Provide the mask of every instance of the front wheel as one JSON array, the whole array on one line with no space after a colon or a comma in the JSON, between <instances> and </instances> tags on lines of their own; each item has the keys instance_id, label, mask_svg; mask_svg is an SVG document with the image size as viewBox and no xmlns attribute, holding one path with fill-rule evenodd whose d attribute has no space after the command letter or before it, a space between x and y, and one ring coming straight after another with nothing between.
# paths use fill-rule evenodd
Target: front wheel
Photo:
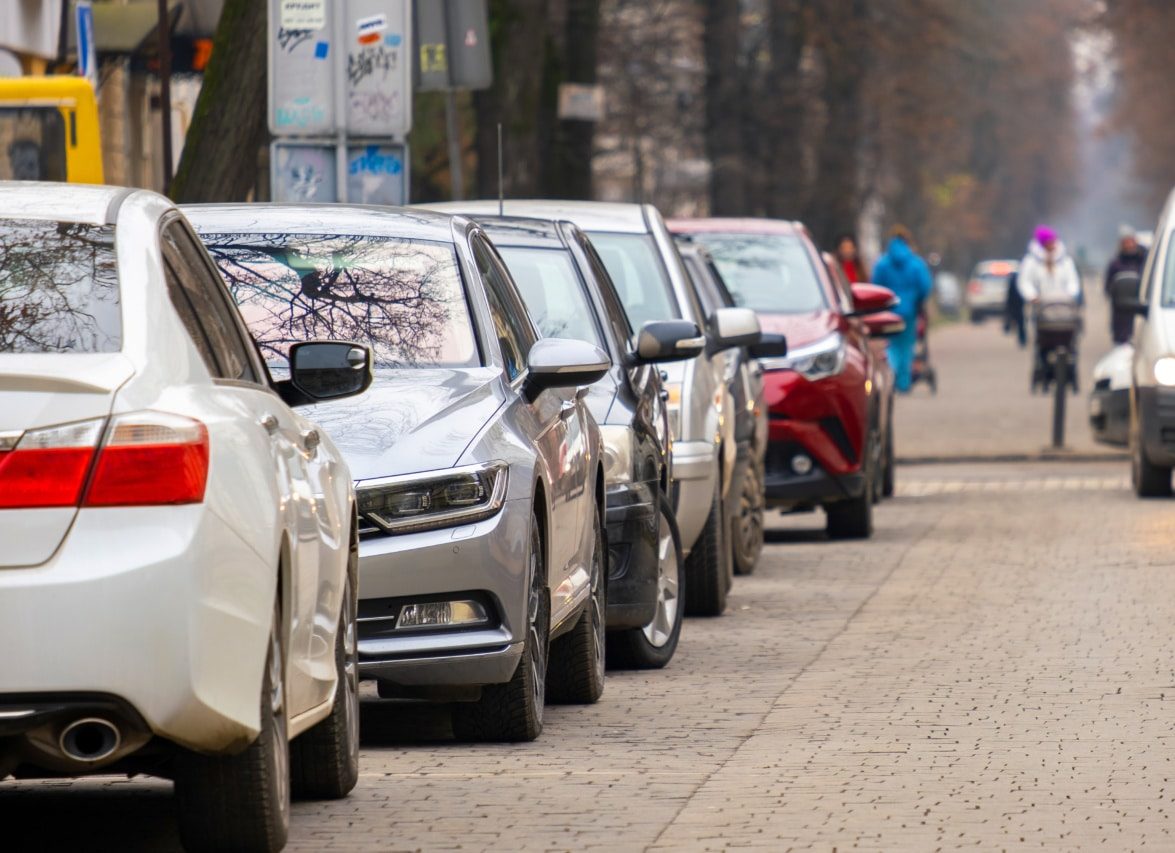
<instances>
[{"instance_id":1,"label":"front wheel","mask_svg":"<svg viewBox=\"0 0 1175 853\"><path fill-rule=\"evenodd\" d=\"M452 725L456 738L467 741L514 742L533 741L542 732L550 626L550 599L546 584L546 564L543 538L538 521L536 517L532 521L531 537L527 569L529 578L527 624L523 651L513 676L506 683L485 685L477 702L456 704L452 713Z\"/></svg>"},{"instance_id":2,"label":"front wheel","mask_svg":"<svg viewBox=\"0 0 1175 853\"><path fill-rule=\"evenodd\" d=\"M290 809L290 776L284 677L284 658L280 634L281 618L276 610L261 688L261 730L255 741L241 753L227 756L184 753L177 758L175 784L180 838L187 851L223 851L227 850L278 851L284 847L288 836Z\"/></svg>"},{"instance_id":3,"label":"front wheel","mask_svg":"<svg viewBox=\"0 0 1175 853\"><path fill-rule=\"evenodd\" d=\"M869 538L873 531L873 481L876 474L871 465L867 461L864 467L865 479L861 493L858 497L826 505L826 531L829 538L836 540ZM871 449L867 447L866 460L872 458ZM876 442L876 437L871 437L870 444Z\"/></svg>"},{"instance_id":4,"label":"front wheel","mask_svg":"<svg viewBox=\"0 0 1175 853\"><path fill-rule=\"evenodd\" d=\"M892 411L888 418L884 457L884 466L882 478L882 496L887 498L895 495L895 482L896 478L894 440Z\"/></svg>"},{"instance_id":5,"label":"front wheel","mask_svg":"<svg viewBox=\"0 0 1175 853\"><path fill-rule=\"evenodd\" d=\"M657 600L653 618L647 625L608 634L608 656L610 665L640 669L653 669L665 667L674 656L682 628L682 549L679 533L670 502L662 493L659 497Z\"/></svg>"},{"instance_id":6,"label":"front wheel","mask_svg":"<svg viewBox=\"0 0 1175 853\"><path fill-rule=\"evenodd\" d=\"M736 509L732 519L731 533L734 574L745 576L753 573L764 544L764 480L760 464L752 458L743 477Z\"/></svg>"},{"instance_id":7,"label":"front wheel","mask_svg":"<svg viewBox=\"0 0 1175 853\"><path fill-rule=\"evenodd\" d=\"M605 631L607 563L605 539L599 510L597 506L593 511L594 520L593 537L594 545L590 568L590 593L588 602L572 630L551 643L547 675L547 697L551 702L571 704L592 704L599 700L603 692L605 680Z\"/></svg>"},{"instance_id":8,"label":"front wheel","mask_svg":"<svg viewBox=\"0 0 1175 853\"><path fill-rule=\"evenodd\" d=\"M1136 414L1132 416L1131 429L1131 466L1132 482L1137 496L1141 498L1160 497L1168 497L1172 495L1172 468L1153 464L1147 457L1141 439L1141 430Z\"/></svg>"}]
</instances>

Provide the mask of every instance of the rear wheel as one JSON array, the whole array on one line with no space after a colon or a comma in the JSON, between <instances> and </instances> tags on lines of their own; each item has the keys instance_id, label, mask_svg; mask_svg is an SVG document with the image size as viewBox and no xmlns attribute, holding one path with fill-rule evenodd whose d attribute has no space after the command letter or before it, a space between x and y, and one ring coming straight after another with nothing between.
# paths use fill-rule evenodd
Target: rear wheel
<instances>
[{"instance_id":1,"label":"rear wheel","mask_svg":"<svg viewBox=\"0 0 1175 853\"><path fill-rule=\"evenodd\" d=\"M338 683L331 715L291 742L291 765L294 796L318 799L339 799L347 796L357 783L359 768L359 682L356 621L357 615L357 601L352 580L352 569L357 570L357 548L352 546L353 566L349 566L336 641L336 663Z\"/></svg>"},{"instance_id":2,"label":"rear wheel","mask_svg":"<svg viewBox=\"0 0 1175 853\"><path fill-rule=\"evenodd\" d=\"M685 562L686 589L685 594L685 611L687 615L720 616L725 609L729 582L731 551L726 539L725 511L721 493L721 468L716 472L714 493L710 513L703 529Z\"/></svg>"},{"instance_id":3,"label":"rear wheel","mask_svg":"<svg viewBox=\"0 0 1175 853\"><path fill-rule=\"evenodd\" d=\"M733 568L736 575L749 575L753 573L764 544L764 479L759 461L753 458L744 475L732 520L731 531Z\"/></svg>"},{"instance_id":4,"label":"rear wheel","mask_svg":"<svg viewBox=\"0 0 1175 853\"><path fill-rule=\"evenodd\" d=\"M261 730L255 741L240 754L225 756L208 756L186 752L177 758L175 786L180 837L184 847L190 851L223 851L227 850L278 851L284 847L288 836L290 809L290 774L284 682L284 658L280 634L280 611L276 609L261 691Z\"/></svg>"},{"instance_id":5,"label":"rear wheel","mask_svg":"<svg viewBox=\"0 0 1175 853\"><path fill-rule=\"evenodd\" d=\"M606 549L599 508L594 509L594 546L590 572L590 597L584 609L572 630L551 643L547 677L547 698L552 702L572 704L590 704L598 701L603 692L605 679Z\"/></svg>"},{"instance_id":6,"label":"rear wheel","mask_svg":"<svg viewBox=\"0 0 1175 853\"><path fill-rule=\"evenodd\" d=\"M887 421L887 426L884 457L884 467L882 477L882 497L892 497L895 492L895 481L896 477L893 423L892 410Z\"/></svg>"},{"instance_id":7,"label":"rear wheel","mask_svg":"<svg viewBox=\"0 0 1175 853\"><path fill-rule=\"evenodd\" d=\"M640 669L662 668L671 660L677 647L682 627L682 563L680 535L668 500L663 494L659 496L657 601L653 618L646 626L608 634L608 659L610 664Z\"/></svg>"},{"instance_id":8,"label":"rear wheel","mask_svg":"<svg viewBox=\"0 0 1175 853\"><path fill-rule=\"evenodd\" d=\"M535 518L532 524L528 571L530 580L528 599L527 627L522 655L511 679L505 683L486 685L479 700L472 703L459 703L454 706L452 720L454 734L459 739L469 741L518 742L535 740L542 731L549 638L550 599L546 584L545 552L539 521Z\"/></svg>"}]
</instances>

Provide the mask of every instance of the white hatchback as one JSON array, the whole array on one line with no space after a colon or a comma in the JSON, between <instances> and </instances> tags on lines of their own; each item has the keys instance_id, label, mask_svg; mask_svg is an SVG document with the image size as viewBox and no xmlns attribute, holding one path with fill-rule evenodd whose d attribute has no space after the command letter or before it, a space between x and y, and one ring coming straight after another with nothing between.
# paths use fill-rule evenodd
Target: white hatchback
<instances>
[{"instance_id":1,"label":"white hatchback","mask_svg":"<svg viewBox=\"0 0 1175 853\"><path fill-rule=\"evenodd\" d=\"M273 850L285 845L291 794L344 797L358 775L358 688L355 632L357 539L352 478L331 441L289 406L358 394L371 382L371 352L344 342L312 342L291 348L289 379L272 381L214 267L187 222L167 199L149 192L55 184L0 183L0 650L0 779L101 772L148 773L175 778L182 838L188 848Z\"/></svg>"}]
</instances>

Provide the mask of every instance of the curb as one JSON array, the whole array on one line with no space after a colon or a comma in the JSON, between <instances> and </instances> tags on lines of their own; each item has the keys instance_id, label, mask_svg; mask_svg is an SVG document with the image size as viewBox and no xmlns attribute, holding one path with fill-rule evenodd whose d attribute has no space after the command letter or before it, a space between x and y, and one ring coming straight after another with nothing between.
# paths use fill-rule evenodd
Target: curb
<instances>
[{"instance_id":1,"label":"curb","mask_svg":"<svg viewBox=\"0 0 1175 853\"><path fill-rule=\"evenodd\" d=\"M972 464L1025 463L1050 463L1059 462L1082 463L1111 462L1128 462L1130 457L1126 451L1080 452L1048 449L1037 453L1025 453L970 455L895 457L898 465L916 466L937 465Z\"/></svg>"}]
</instances>

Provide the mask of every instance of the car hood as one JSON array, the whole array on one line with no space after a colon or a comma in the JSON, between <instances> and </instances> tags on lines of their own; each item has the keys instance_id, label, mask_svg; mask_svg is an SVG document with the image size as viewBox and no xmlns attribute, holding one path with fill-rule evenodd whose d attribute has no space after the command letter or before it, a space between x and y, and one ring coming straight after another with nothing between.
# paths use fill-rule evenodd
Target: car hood
<instances>
[{"instance_id":1,"label":"car hood","mask_svg":"<svg viewBox=\"0 0 1175 853\"><path fill-rule=\"evenodd\" d=\"M789 350L794 350L824 338L838 329L836 317L831 311L824 310L808 313L763 313L759 314L760 325L764 333L782 334L786 337Z\"/></svg>"},{"instance_id":2,"label":"car hood","mask_svg":"<svg viewBox=\"0 0 1175 853\"><path fill-rule=\"evenodd\" d=\"M323 428L342 453L356 481L453 467L470 443L505 400L496 369L484 368L458 369L379 369L369 390L353 398L309 407L302 414Z\"/></svg>"}]
</instances>

